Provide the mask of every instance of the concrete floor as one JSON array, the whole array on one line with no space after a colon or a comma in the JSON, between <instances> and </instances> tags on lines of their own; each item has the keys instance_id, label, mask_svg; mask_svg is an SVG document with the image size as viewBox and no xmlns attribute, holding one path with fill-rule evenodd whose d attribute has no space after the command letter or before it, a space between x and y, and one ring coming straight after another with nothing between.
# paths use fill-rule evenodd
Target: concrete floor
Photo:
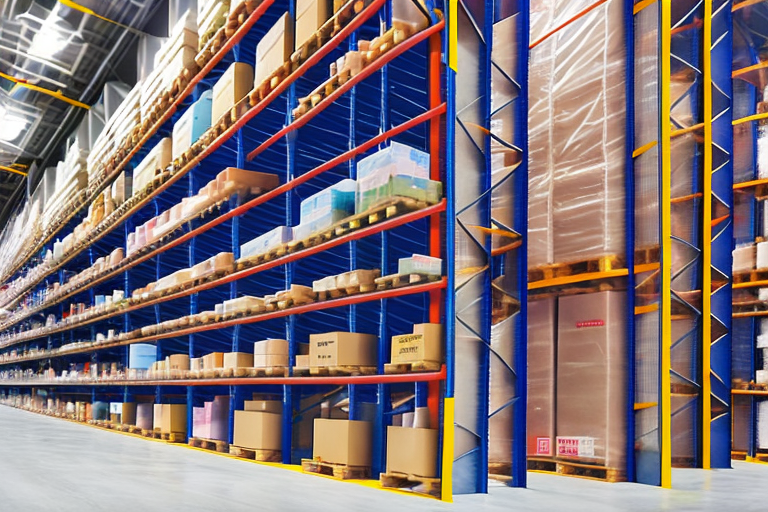
<instances>
[{"instance_id":1,"label":"concrete floor","mask_svg":"<svg viewBox=\"0 0 768 512\"><path fill-rule=\"evenodd\" d=\"M633 484L613 484L541 474L529 474L529 489L513 489L492 482L489 495L458 496L453 506L430 499L403 495L232 459L170 445L120 435L7 407L0 406L0 511L54 511L58 512L187 510L196 511L236 511L271 510L313 512L365 509L369 512L397 510L401 512L454 510L527 511L543 512L551 510L595 512L706 511L766 511L764 487L768 481L768 465L733 462L735 469L718 471L676 470L673 474L673 491Z\"/></svg>"}]
</instances>

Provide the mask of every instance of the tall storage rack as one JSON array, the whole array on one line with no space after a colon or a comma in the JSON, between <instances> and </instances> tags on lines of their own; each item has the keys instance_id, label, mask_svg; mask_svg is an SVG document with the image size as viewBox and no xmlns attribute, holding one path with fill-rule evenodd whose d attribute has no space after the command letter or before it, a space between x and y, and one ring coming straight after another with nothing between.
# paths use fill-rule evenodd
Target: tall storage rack
<instances>
[{"instance_id":1,"label":"tall storage rack","mask_svg":"<svg viewBox=\"0 0 768 512\"><path fill-rule=\"evenodd\" d=\"M528 2L471 2L460 0L457 9L458 67L449 72L449 98L455 98L448 125L454 121L455 155L455 211L449 210L448 218L455 219L455 242L449 265L456 265L449 272L455 279L449 286L455 294L455 373L449 372L448 388L455 389L455 425L454 488L456 493L487 492L488 470L505 475L508 485L522 487L526 486L526 317L527 273L525 236L527 225L527 85Z\"/></svg>"},{"instance_id":2,"label":"tall storage rack","mask_svg":"<svg viewBox=\"0 0 768 512\"><path fill-rule=\"evenodd\" d=\"M128 362L129 344L156 343L158 361L173 353L199 357L210 352L250 351L252 341L269 338L289 339L291 365L311 333L339 330L378 334L378 374L359 376L238 378L182 380L75 382L18 381L1 383L10 395L31 389L35 395L73 401L144 401L187 404L189 432L193 407L219 394L230 397L229 442L232 438L233 413L254 393L283 401L282 463L295 464L313 454L297 424L325 399L348 400L350 419L370 419L374 422L372 476L385 471L386 429L394 414L428 406L432 426L440 430L439 464L443 499L450 500L453 492L484 491L486 468L482 454L466 472L460 455L454 461L454 437L459 438L461 414L457 408L454 430L453 394L456 353L453 349L453 314L457 314L452 259L454 249L453 216L456 211L453 142L454 130L456 47L447 34L455 34L456 2L426 1L430 26L389 50L295 121L291 114L299 98L305 97L327 78L329 64L364 40L370 40L391 24L391 0L350 1L342 10L356 13L263 99L238 112L237 120L220 131L206 148L112 226L100 233L89 247L68 258L26 293L34 294L51 282L63 283L72 272L82 270L124 243L133 229L197 191L226 166L278 174L281 186L254 199L231 199L184 226L171 241L157 246L40 310L33 309L2 327L19 332L29 327L31 319L53 313L62 318L65 301L93 303L95 296L121 288L128 297L133 289L228 250L238 258L241 244L276 226L297 224L300 200L340 180L356 176L356 160L395 140L430 153L432 179L443 181L446 198L435 205L382 220L321 243L151 301L11 344L1 350L21 354L21 359L0 362L0 368L68 370L70 363ZM55 349L74 340L91 340L113 328L120 333L213 309L215 304L243 295L261 296L350 270L379 267L384 275L396 273L398 260L415 252L444 258L448 278L423 284L368 293L209 324L200 325L57 353L22 355L31 348ZM121 164L132 169L163 136L167 136L183 112L235 62L254 63L256 43L285 11L295 16L294 0L263 0ZM446 363L440 371L388 375L383 372L393 335L409 332L413 323L440 322L446 324ZM484 278L483 318L487 320L491 307L490 270ZM480 402L475 411L480 426L487 424L487 405ZM525 379L524 351L510 364ZM82 210L58 235L68 234L84 216ZM524 424L524 399L518 405L517 430ZM392 393L412 397L393 409ZM525 482L518 446L517 484ZM513 229L523 231L524 217L515 217ZM487 217L489 196L478 195L485 203L480 212ZM515 147L524 148L522 134L516 132ZM524 304L524 295L514 290L508 293ZM518 16L519 34L524 34L524 16ZM514 181L521 190L524 177L517 174ZM476 431L481 443L486 437L482 429ZM526 109L517 108L518 122ZM477 224L490 228L488 218ZM504 267L495 259L495 272Z\"/></svg>"},{"instance_id":3,"label":"tall storage rack","mask_svg":"<svg viewBox=\"0 0 768 512\"><path fill-rule=\"evenodd\" d=\"M768 39L765 22L768 18L768 7L763 3L735 2L733 9L733 92L734 102L732 127L734 140L734 203L735 221L733 237L737 248L742 244L752 244L763 239L765 232L765 188L767 180L759 177L758 144L760 127L767 115L758 111L758 103L765 100L763 88L768 84L765 73L768 65L760 50ZM765 353L760 347L766 313L762 305L764 301L762 289L768 283L760 270L752 271L734 271L733 298L733 360L732 367L733 389L733 458L745 460L760 460L765 458L765 441L758 433L761 423L758 417L761 410L765 410L764 399L768 393L756 386L756 371L765 368Z\"/></svg>"}]
</instances>

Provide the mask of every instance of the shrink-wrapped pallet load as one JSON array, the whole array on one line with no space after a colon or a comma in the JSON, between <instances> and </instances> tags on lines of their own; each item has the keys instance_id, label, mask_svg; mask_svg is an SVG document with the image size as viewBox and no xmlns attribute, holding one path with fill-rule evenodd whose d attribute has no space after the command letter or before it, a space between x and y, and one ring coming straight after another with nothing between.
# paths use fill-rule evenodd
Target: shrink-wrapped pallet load
<instances>
[{"instance_id":1,"label":"shrink-wrapped pallet load","mask_svg":"<svg viewBox=\"0 0 768 512\"><path fill-rule=\"evenodd\" d=\"M588 259L606 255L622 255L624 251L625 99L624 69L625 65L623 3L611 0L562 27L592 3L583 1L543 0L531 6L531 44L529 85L529 266Z\"/></svg>"}]
</instances>

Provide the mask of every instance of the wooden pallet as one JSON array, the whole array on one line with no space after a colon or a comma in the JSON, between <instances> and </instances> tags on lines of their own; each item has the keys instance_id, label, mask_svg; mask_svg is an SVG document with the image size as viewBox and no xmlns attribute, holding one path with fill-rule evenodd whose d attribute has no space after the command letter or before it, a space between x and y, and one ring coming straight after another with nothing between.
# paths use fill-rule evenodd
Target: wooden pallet
<instances>
[{"instance_id":1,"label":"wooden pallet","mask_svg":"<svg viewBox=\"0 0 768 512\"><path fill-rule=\"evenodd\" d=\"M768 280L768 269L753 269L753 270L735 273L733 275L733 283L736 284L751 282L762 281Z\"/></svg>"},{"instance_id":2,"label":"wooden pallet","mask_svg":"<svg viewBox=\"0 0 768 512\"><path fill-rule=\"evenodd\" d=\"M170 433L160 433L159 439L172 443L184 443L186 435L180 433L172 432Z\"/></svg>"},{"instance_id":3,"label":"wooden pallet","mask_svg":"<svg viewBox=\"0 0 768 512\"><path fill-rule=\"evenodd\" d=\"M335 299L359 294L372 292L376 290L376 283L372 284L368 284L351 286L343 288L336 288L317 292L317 296L319 301Z\"/></svg>"},{"instance_id":4,"label":"wooden pallet","mask_svg":"<svg viewBox=\"0 0 768 512\"><path fill-rule=\"evenodd\" d=\"M289 367L282 367L276 366L274 367L267 367L249 368L249 377L288 377L289 373Z\"/></svg>"},{"instance_id":5,"label":"wooden pallet","mask_svg":"<svg viewBox=\"0 0 768 512\"><path fill-rule=\"evenodd\" d=\"M442 363L433 361L420 361L416 362L396 363L384 364L384 374L400 374L426 372L435 372L440 370Z\"/></svg>"},{"instance_id":6,"label":"wooden pallet","mask_svg":"<svg viewBox=\"0 0 768 512\"><path fill-rule=\"evenodd\" d=\"M747 453L746 452L736 451L732 451L731 454L731 458L732 460L736 460L745 461L747 457Z\"/></svg>"},{"instance_id":7,"label":"wooden pallet","mask_svg":"<svg viewBox=\"0 0 768 512\"><path fill-rule=\"evenodd\" d=\"M320 474L343 480L348 479L365 479L370 478L371 470L370 466L352 466L344 464L340 464L325 462L319 460L309 459L302 459L302 471L306 473L313 473Z\"/></svg>"},{"instance_id":8,"label":"wooden pallet","mask_svg":"<svg viewBox=\"0 0 768 512\"><path fill-rule=\"evenodd\" d=\"M635 249L634 256L634 265L641 265L654 263L658 263L660 259L661 250L659 245L655 245L647 247Z\"/></svg>"},{"instance_id":9,"label":"wooden pallet","mask_svg":"<svg viewBox=\"0 0 768 512\"><path fill-rule=\"evenodd\" d=\"M294 366L293 369L293 376L295 377L302 376L306 376L310 375L310 368L308 367L302 367Z\"/></svg>"},{"instance_id":10,"label":"wooden pallet","mask_svg":"<svg viewBox=\"0 0 768 512\"><path fill-rule=\"evenodd\" d=\"M597 465L567 461L550 459L528 458L528 470L551 473L561 475L592 479L613 483L626 481L626 474L624 470Z\"/></svg>"},{"instance_id":11,"label":"wooden pallet","mask_svg":"<svg viewBox=\"0 0 768 512\"><path fill-rule=\"evenodd\" d=\"M528 293L530 300L536 300L555 297L593 293L604 291L617 291L626 290L626 278L618 277L620 278L601 279L589 280L577 283L559 286L551 286L543 287L531 290Z\"/></svg>"},{"instance_id":12,"label":"wooden pallet","mask_svg":"<svg viewBox=\"0 0 768 512\"><path fill-rule=\"evenodd\" d=\"M550 264L528 269L528 278L529 282L534 282L581 274L590 273L605 272L621 268L624 263L623 257L616 255L609 255L577 261Z\"/></svg>"},{"instance_id":13,"label":"wooden pallet","mask_svg":"<svg viewBox=\"0 0 768 512\"><path fill-rule=\"evenodd\" d=\"M313 367L308 368L311 376L338 376L375 375L377 374L377 370L375 366L358 366L349 365L345 366Z\"/></svg>"},{"instance_id":14,"label":"wooden pallet","mask_svg":"<svg viewBox=\"0 0 768 512\"><path fill-rule=\"evenodd\" d=\"M159 430L142 429L140 434L144 437L155 439L159 438L160 434Z\"/></svg>"},{"instance_id":15,"label":"wooden pallet","mask_svg":"<svg viewBox=\"0 0 768 512\"><path fill-rule=\"evenodd\" d=\"M221 453L229 453L229 445L226 441L207 439L203 438L191 437L188 441L188 445L194 447L204 449Z\"/></svg>"},{"instance_id":16,"label":"wooden pallet","mask_svg":"<svg viewBox=\"0 0 768 512\"><path fill-rule=\"evenodd\" d=\"M393 274L380 277L375 279L376 289L381 291L382 290L393 289L412 285L438 281L443 276L431 274Z\"/></svg>"},{"instance_id":17,"label":"wooden pallet","mask_svg":"<svg viewBox=\"0 0 768 512\"><path fill-rule=\"evenodd\" d=\"M439 498L441 497L441 491L442 487L440 478L423 477L414 475L396 472L380 473L380 482L382 487L389 488L409 489L413 491Z\"/></svg>"},{"instance_id":18,"label":"wooden pallet","mask_svg":"<svg viewBox=\"0 0 768 512\"><path fill-rule=\"evenodd\" d=\"M253 449L241 447L233 445L229 445L229 454L236 457L254 460L258 462L282 462L282 452L278 450Z\"/></svg>"}]
</instances>

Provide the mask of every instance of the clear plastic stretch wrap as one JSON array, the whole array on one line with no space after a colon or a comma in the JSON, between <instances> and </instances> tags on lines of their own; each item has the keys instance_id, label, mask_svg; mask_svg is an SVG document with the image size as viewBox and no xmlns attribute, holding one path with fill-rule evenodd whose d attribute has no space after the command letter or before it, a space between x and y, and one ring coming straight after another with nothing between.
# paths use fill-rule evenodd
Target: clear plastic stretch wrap
<instances>
[{"instance_id":1,"label":"clear plastic stretch wrap","mask_svg":"<svg viewBox=\"0 0 768 512\"><path fill-rule=\"evenodd\" d=\"M594 2L554 0L533 2L531 9L531 43L529 88L529 267L545 263L578 260L610 254L624 254L625 94L624 6L620 1L610 0L560 29L553 35L539 42L546 34L572 18Z\"/></svg>"},{"instance_id":2,"label":"clear plastic stretch wrap","mask_svg":"<svg viewBox=\"0 0 768 512\"><path fill-rule=\"evenodd\" d=\"M610 468L624 468L626 457L627 354L625 341L626 327L626 292L599 292L595 293L560 297L558 305L557 359L556 453L559 458L602 464Z\"/></svg>"},{"instance_id":3,"label":"clear plastic stretch wrap","mask_svg":"<svg viewBox=\"0 0 768 512\"><path fill-rule=\"evenodd\" d=\"M555 368L556 346L556 302L553 297L529 302L528 307L528 397L527 420L527 452L529 456L554 456L555 436Z\"/></svg>"}]
</instances>

